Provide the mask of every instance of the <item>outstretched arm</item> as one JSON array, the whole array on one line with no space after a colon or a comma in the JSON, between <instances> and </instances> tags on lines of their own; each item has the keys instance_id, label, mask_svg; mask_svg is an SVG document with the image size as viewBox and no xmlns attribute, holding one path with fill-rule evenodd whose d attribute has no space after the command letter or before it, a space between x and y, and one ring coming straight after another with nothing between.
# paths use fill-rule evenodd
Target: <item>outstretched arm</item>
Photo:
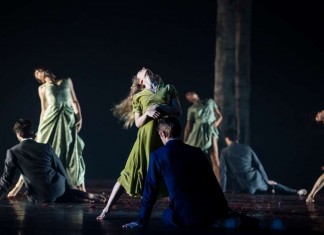
<instances>
[{"instance_id":1,"label":"outstretched arm","mask_svg":"<svg viewBox=\"0 0 324 235\"><path fill-rule=\"evenodd\" d=\"M24 184L24 180L21 174L19 178L19 179L14 188L9 192L7 196L8 198L15 197L21 189L22 188Z\"/></svg>"},{"instance_id":2,"label":"outstretched arm","mask_svg":"<svg viewBox=\"0 0 324 235\"><path fill-rule=\"evenodd\" d=\"M0 180L0 199L2 199L5 195L12 183L12 181L14 177L17 166L17 163L10 149L9 151L8 149L5 161L4 172L1 177Z\"/></svg>"}]
</instances>

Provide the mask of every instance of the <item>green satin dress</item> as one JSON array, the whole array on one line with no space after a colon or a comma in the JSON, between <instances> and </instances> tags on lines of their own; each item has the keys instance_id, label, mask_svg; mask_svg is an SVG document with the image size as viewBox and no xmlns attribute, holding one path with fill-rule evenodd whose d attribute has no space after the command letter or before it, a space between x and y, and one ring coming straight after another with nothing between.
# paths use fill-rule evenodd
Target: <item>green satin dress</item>
<instances>
[{"instance_id":1,"label":"green satin dress","mask_svg":"<svg viewBox=\"0 0 324 235\"><path fill-rule=\"evenodd\" d=\"M219 108L213 99L207 99L202 101L199 105L194 104L188 108L187 117L187 121L193 122L192 128L188 136L186 143L192 146L200 147L206 154L212 145L212 136L214 136L218 139L219 134L218 129L213 126L213 123L216 121L215 110Z\"/></svg>"},{"instance_id":2,"label":"green satin dress","mask_svg":"<svg viewBox=\"0 0 324 235\"><path fill-rule=\"evenodd\" d=\"M47 143L51 145L63 164L73 186L78 186L84 183L85 170L85 166L82 154L84 147L84 142L78 135L75 124L76 122L76 117L72 105L72 97L68 82L68 79L63 79L62 83L59 85L45 83L41 85L45 90L45 95L47 107L44 113L42 122L38 125L38 130L36 134L36 141L42 143Z\"/></svg>"},{"instance_id":3,"label":"green satin dress","mask_svg":"<svg viewBox=\"0 0 324 235\"><path fill-rule=\"evenodd\" d=\"M131 196L141 196L144 188L144 182L148 167L150 153L163 145L158 133L157 128L158 120L151 119L138 129L137 138L132 148L125 166L120 175L118 182L124 187L126 192ZM154 104L168 104L174 98L178 98L178 94L174 86L167 84L169 85L160 85L156 93L149 90L145 89L135 95L134 95L132 103L134 112L142 114L147 110L147 108ZM167 196L167 192L164 183L161 188L159 197Z\"/></svg>"}]
</instances>

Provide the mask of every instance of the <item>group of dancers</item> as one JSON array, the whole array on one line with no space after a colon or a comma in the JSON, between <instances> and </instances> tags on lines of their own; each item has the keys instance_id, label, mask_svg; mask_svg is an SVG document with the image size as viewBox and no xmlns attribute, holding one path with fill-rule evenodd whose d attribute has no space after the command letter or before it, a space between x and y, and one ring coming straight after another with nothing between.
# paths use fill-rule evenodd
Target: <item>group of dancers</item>
<instances>
[{"instance_id":1,"label":"group of dancers","mask_svg":"<svg viewBox=\"0 0 324 235\"><path fill-rule=\"evenodd\" d=\"M102 221L124 191L130 196L139 197L143 196L144 185L149 164L150 154L155 150L163 146L160 134L157 130L159 120L165 116L180 117L182 110L177 89L171 84L165 83L160 76L143 67L133 78L128 96L113 107L113 114L124 123L124 128L129 128L135 125L138 129L137 137L134 143L124 168L115 184L105 207L96 219ZM35 138L36 142L50 144L61 161L66 171L73 188L86 192L85 181L85 165L82 155L84 143L78 133L82 127L82 115L80 105L73 87L72 78L58 78L50 71L45 68L36 68L34 72L35 78L40 84L38 91L41 104L41 110L39 126ZM217 180L221 183L220 162L218 146L219 132L218 128L222 120L222 113L213 99L201 100L197 92L191 91L186 93L186 99L192 104L187 111L187 122L184 129L184 142L189 145L199 147L209 158L212 169ZM306 202L314 202L314 196L324 184L324 173L317 181L307 198ZM15 197L25 181L22 175L13 189L8 193L8 197ZM159 197L168 197L167 189L162 181L159 190ZM324 123L324 111L317 113L316 121Z\"/></svg>"}]
</instances>

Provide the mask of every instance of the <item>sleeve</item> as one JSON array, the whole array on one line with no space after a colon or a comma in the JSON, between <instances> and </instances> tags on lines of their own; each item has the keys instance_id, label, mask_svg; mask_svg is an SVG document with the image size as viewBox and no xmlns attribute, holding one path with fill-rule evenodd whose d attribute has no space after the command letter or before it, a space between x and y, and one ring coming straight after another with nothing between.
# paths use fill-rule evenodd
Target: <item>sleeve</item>
<instances>
[{"instance_id":1,"label":"sleeve","mask_svg":"<svg viewBox=\"0 0 324 235\"><path fill-rule=\"evenodd\" d=\"M267 182L268 182L268 177L264 169L262 164L259 159L255 153L252 149L250 149L252 156L252 163L255 168L259 171L263 179Z\"/></svg>"},{"instance_id":2,"label":"sleeve","mask_svg":"<svg viewBox=\"0 0 324 235\"><path fill-rule=\"evenodd\" d=\"M159 163L154 153L151 153L147 175L145 181L144 190L142 199L141 203L141 207L139 215L139 222L143 225L147 225L148 222L150 218L153 207L157 199L157 197L161 180L161 176L160 171L161 168Z\"/></svg>"},{"instance_id":3,"label":"sleeve","mask_svg":"<svg viewBox=\"0 0 324 235\"><path fill-rule=\"evenodd\" d=\"M7 153L4 165L4 171L0 179L0 199L2 199L4 197L12 183L15 173L17 166L17 162L14 156L13 155L11 150L7 150Z\"/></svg>"},{"instance_id":4,"label":"sleeve","mask_svg":"<svg viewBox=\"0 0 324 235\"><path fill-rule=\"evenodd\" d=\"M134 113L138 113L142 114L142 109L139 99L140 101L140 96L137 96L135 95L132 100L132 104L133 110Z\"/></svg>"},{"instance_id":5,"label":"sleeve","mask_svg":"<svg viewBox=\"0 0 324 235\"><path fill-rule=\"evenodd\" d=\"M224 152L225 151L221 151L220 158L220 176L221 180L220 181L220 185L224 193L225 191L226 193L227 181L227 173L226 158Z\"/></svg>"},{"instance_id":6,"label":"sleeve","mask_svg":"<svg viewBox=\"0 0 324 235\"><path fill-rule=\"evenodd\" d=\"M168 88L168 92L170 95L170 100L176 98L174 99L179 99L179 97L178 93L176 89L172 84L168 84L167 87Z\"/></svg>"}]
</instances>

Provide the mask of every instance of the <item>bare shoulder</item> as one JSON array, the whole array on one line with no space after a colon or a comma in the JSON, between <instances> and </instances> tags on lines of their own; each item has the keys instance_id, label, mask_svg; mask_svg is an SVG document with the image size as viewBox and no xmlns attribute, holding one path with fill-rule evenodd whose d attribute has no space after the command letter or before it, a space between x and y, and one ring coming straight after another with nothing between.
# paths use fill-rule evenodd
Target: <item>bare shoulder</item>
<instances>
[{"instance_id":1,"label":"bare shoulder","mask_svg":"<svg viewBox=\"0 0 324 235\"><path fill-rule=\"evenodd\" d=\"M38 89L39 93L43 93L45 89L45 83L41 85L38 87Z\"/></svg>"},{"instance_id":2,"label":"bare shoulder","mask_svg":"<svg viewBox=\"0 0 324 235\"><path fill-rule=\"evenodd\" d=\"M67 81L69 85L73 85L72 78L70 77L66 77L68 78L63 79Z\"/></svg>"}]
</instances>

